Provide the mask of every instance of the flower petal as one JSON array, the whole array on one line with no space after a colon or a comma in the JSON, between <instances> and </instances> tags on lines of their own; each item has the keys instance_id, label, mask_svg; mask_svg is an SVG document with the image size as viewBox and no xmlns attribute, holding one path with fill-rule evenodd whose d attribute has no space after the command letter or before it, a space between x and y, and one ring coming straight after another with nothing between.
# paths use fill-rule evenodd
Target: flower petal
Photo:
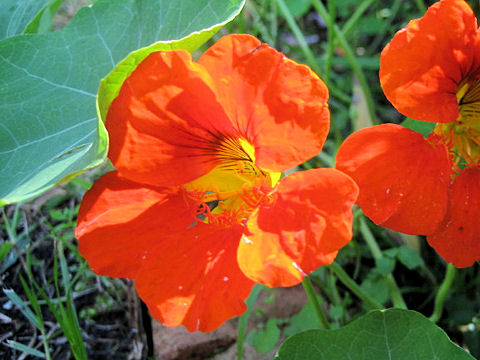
<instances>
[{"instance_id":1,"label":"flower petal","mask_svg":"<svg viewBox=\"0 0 480 360\"><path fill-rule=\"evenodd\" d=\"M216 95L212 88L210 76L203 67L193 62L189 53L181 50L164 52L156 52L149 55L126 80L118 96L112 103L107 115L106 126L110 136L110 145L109 156L120 175L134 181L155 186L173 186L183 184L205 174L215 166L215 151L223 136L234 132L230 121L216 99Z\"/></svg>"},{"instance_id":2,"label":"flower petal","mask_svg":"<svg viewBox=\"0 0 480 360\"><path fill-rule=\"evenodd\" d=\"M448 208L446 216L435 232L427 237L428 243L447 261L458 267L465 267L470 266L476 261L480 261L480 223L479 219L480 199L480 167L466 168L459 174L452 184L449 196Z\"/></svg>"},{"instance_id":3,"label":"flower petal","mask_svg":"<svg viewBox=\"0 0 480 360\"><path fill-rule=\"evenodd\" d=\"M79 211L75 235L79 241L79 251L87 260L92 270L99 274L115 277L135 277L141 262L152 246L161 241L164 236L187 229L194 222L194 210L196 205L180 192L176 193L172 189L168 192L164 189L146 187L119 177L117 172L110 172L99 179L85 195Z\"/></svg>"},{"instance_id":4,"label":"flower petal","mask_svg":"<svg viewBox=\"0 0 480 360\"><path fill-rule=\"evenodd\" d=\"M447 149L443 144L432 145L420 134L396 124L384 124L360 130L349 136L340 147L337 155L336 166L340 170L351 176L357 183L360 189L360 194L357 202L367 216L376 223L400 232L411 234L428 234L433 232L445 215L447 200L447 189L450 181L451 167Z\"/></svg>"},{"instance_id":5,"label":"flower petal","mask_svg":"<svg viewBox=\"0 0 480 360\"><path fill-rule=\"evenodd\" d=\"M246 277L239 268L236 259L236 252L243 227L221 228L206 224L200 223L180 235L160 243L152 249L136 281L136 287L140 296L147 304L153 316L167 326L176 326L182 324L190 331L212 331L229 318L242 314L246 309L244 301L249 294L254 283Z\"/></svg>"},{"instance_id":6,"label":"flower petal","mask_svg":"<svg viewBox=\"0 0 480 360\"><path fill-rule=\"evenodd\" d=\"M409 117L424 121L445 123L456 120L459 114L458 106L456 97L457 87L464 77L477 70L480 63L480 45L476 19L472 10L464 0L442 0L431 6L423 17L412 21L403 29L398 32L382 52L380 66L380 81L385 95L397 110Z\"/></svg>"},{"instance_id":7,"label":"flower petal","mask_svg":"<svg viewBox=\"0 0 480 360\"><path fill-rule=\"evenodd\" d=\"M350 240L352 235L352 209L358 194L358 188L351 178L335 169L315 169L291 174L281 181L276 192L277 198L271 206L264 205L248 219L247 226L251 234L244 236L239 246L238 257L240 268L249 278L269 286L290 286L299 283L303 277L322 265L329 264L334 260L338 250Z\"/></svg>"},{"instance_id":8,"label":"flower petal","mask_svg":"<svg viewBox=\"0 0 480 360\"><path fill-rule=\"evenodd\" d=\"M258 166L264 170L273 172L284 171L309 159L319 153L328 134L330 117L328 106L328 89L321 79L307 66L298 64L250 35L236 35L223 36L219 41L203 54L199 61L211 74L215 83L219 100L237 128L255 147L255 154Z\"/></svg>"}]
</instances>

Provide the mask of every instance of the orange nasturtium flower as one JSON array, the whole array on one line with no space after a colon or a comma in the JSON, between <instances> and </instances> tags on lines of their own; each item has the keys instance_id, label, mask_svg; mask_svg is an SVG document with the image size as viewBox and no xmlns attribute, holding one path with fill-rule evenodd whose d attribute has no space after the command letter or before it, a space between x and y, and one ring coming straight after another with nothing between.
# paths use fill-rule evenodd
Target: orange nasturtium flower
<instances>
[{"instance_id":1,"label":"orange nasturtium flower","mask_svg":"<svg viewBox=\"0 0 480 360\"><path fill-rule=\"evenodd\" d=\"M222 38L194 63L187 51L156 52L149 55L126 80L108 112L106 124L110 137L109 157L117 170L103 176L84 197L79 213L76 232L80 251L97 274L135 279L138 293L148 306L153 316L168 326L185 325L188 330L211 331L228 319L245 311L244 301L256 281L269 286L290 286L301 282L305 275L334 260L338 250L351 239L352 209L359 190L351 178L336 169L317 169L294 173L280 180L281 173L320 153L329 129L328 91L323 81L306 66L298 64L249 35L230 35Z\"/></svg>"},{"instance_id":2,"label":"orange nasturtium flower","mask_svg":"<svg viewBox=\"0 0 480 360\"><path fill-rule=\"evenodd\" d=\"M480 259L480 34L474 13L464 0L443 0L431 6L422 18L410 21L408 25L397 33L381 54L380 69L380 81L386 97L404 115L422 121L436 123L434 130L426 139L420 134L396 124L386 124L360 130L348 137L340 149L337 158L337 168L349 174L361 187L358 202L366 215L376 223L404 233L427 235L427 240L445 260L459 267L469 266Z\"/></svg>"}]
</instances>

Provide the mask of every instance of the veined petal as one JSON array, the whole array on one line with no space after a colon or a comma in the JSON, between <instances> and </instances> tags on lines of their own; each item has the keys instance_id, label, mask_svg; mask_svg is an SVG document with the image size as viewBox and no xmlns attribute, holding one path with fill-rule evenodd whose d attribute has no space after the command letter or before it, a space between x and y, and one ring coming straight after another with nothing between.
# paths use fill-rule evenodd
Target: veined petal
<instances>
[{"instance_id":1,"label":"veined petal","mask_svg":"<svg viewBox=\"0 0 480 360\"><path fill-rule=\"evenodd\" d=\"M380 65L380 81L385 95L395 108L403 114L418 120L444 123L456 120L459 114L459 108L457 103L456 94L458 86L464 77L478 70L480 63L480 45L476 19L472 10L464 0L442 0L431 6L423 17L412 21L395 35L391 42L382 50Z\"/></svg>"},{"instance_id":2,"label":"veined petal","mask_svg":"<svg viewBox=\"0 0 480 360\"><path fill-rule=\"evenodd\" d=\"M165 236L180 231L186 230L194 221L194 212L196 204L182 193L171 190L147 187L119 177L115 170L101 177L85 195L79 211L75 235L79 242L79 251L87 260L92 270L99 274L117 277L124 277L135 278L142 261L156 243L161 242Z\"/></svg>"},{"instance_id":3,"label":"veined petal","mask_svg":"<svg viewBox=\"0 0 480 360\"><path fill-rule=\"evenodd\" d=\"M236 253L243 227L239 226L228 228L221 228L211 225L200 223L178 236L172 237L154 247L148 256L146 262L136 280L136 287L140 296L148 306L153 316L167 326L175 326L183 324L189 331L212 331L229 318L242 314L246 309L244 301L249 294L254 283L243 274L237 264Z\"/></svg>"},{"instance_id":4,"label":"veined petal","mask_svg":"<svg viewBox=\"0 0 480 360\"><path fill-rule=\"evenodd\" d=\"M350 240L352 235L352 209L358 194L358 188L351 178L335 169L315 169L289 175L281 181L276 192L277 197L273 204L261 206L249 219L247 223L249 234L245 234L239 246L238 257L240 268L249 278L269 286L290 286L299 283L303 277L322 265L329 264L334 260L338 250Z\"/></svg>"},{"instance_id":5,"label":"veined petal","mask_svg":"<svg viewBox=\"0 0 480 360\"><path fill-rule=\"evenodd\" d=\"M165 52L156 52L149 55L126 80L118 96L112 103L107 116L106 126L110 136L109 158L122 176L134 181L155 186L175 186L191 181L205 174L217 165L215 161L216 149L225 136L234 132L230 121L217 101L210 76L201 65L192 62L191 56L187 51L178 50Z\"/></svg>"},{"instance_id":6,"label":"veined petal","mask_svg":"<svg viewBox=\"0 0 480 360\"><path fill-rule=\"evenodd\" d=\"M470 266L476 261L480 260L480 220L479 216L480 202L480 167L473 167L462 170L454 181L451 187L449 195L448 208L445 218L435 232L427 237L427 239L431 246L447 261L458 267L465 267Z\"/></svg>"},{"instance_id":7,"label":"veined petal","mask_svg":"<svg viewBox=\"0 0 480 360\"><path fill-rule=\"evenodd\" d=\"M272 172L284 171L309 159L320 152L329 130L328 89L320 78L307 66L298 64L250 35L236 35L223 36L219 41L203 54L199 61L211 74L217 90L218 99L239 131L254 145L258 166L264 170Z\"/></svg>"},{"instance_id":8,"label":"veined petal","mask_svg":"<svg viewBox=\"0 0 480 360\"><path fill-rule=\"evenodd\" d=\"M360 194L357 202L367 216L376 223L400 232L411 234L429 234L433 232L445 215L447 203L447 189L450 181L451 167L447 149L443 144L434 145L429 142L420 134L396 124L384 124L360 130L349 136L340 147L337 156L336 167L352 177L360 187Z\"/></svg>"}]
</instances>

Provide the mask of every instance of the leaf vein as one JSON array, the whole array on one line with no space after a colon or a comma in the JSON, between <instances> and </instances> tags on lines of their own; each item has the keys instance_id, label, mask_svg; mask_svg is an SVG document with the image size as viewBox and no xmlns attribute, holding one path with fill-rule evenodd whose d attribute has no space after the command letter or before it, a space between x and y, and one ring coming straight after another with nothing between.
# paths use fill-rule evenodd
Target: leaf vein
<instances>
[{"instance_id":1,"label":"leaf vein","mask_svg":"<svg viewBox=\"0 0 480 360\"><path fill-rule=\"evenodd\" d=\"M74 88L69 86L56 83L49 80L40 76L34 74L28 71L27 69L20 66L8 60L4 57L0 55L0 59L2 60L9 65L17 69L22 71L30 77L44 82L55 87L64 89L68 90L92 97L96 97L96 95L92 93L80 89Z\"/></svg>"}]
</instances>

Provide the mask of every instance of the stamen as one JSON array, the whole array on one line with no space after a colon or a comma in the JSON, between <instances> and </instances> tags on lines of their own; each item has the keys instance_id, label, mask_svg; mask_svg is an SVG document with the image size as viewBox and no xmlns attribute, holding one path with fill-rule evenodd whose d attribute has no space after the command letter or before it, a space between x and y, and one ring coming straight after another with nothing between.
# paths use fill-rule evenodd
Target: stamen
<instances>
[{"instance_id":1,"label":"stamen","mask_svg":"<svg viewBox=\"0 0 480 360\"><path fill-rule=\"evenodd\" d=\"M244 223L254 210L261 204L267 204L273 202L271 192L279 178L278 173L265 173L258 168L255 163L255 149L249 142L242 138L225 137L217 144L214 153L215 159L219 164L207 174L189 183L184 185L188 194L201 204L195 214L198 221L221 226L231 226ZM215 206L208 205L215 204Z\"/></svg>"},{"instance_id":2,"label":"stamen","mask_svg":"<svg viewBox=\"0 0 480 360\"><path fill-rule=\"evenodd\" d=\"M457 101L459 105L459 117L454 122L442 124L436 124L435 133L441 137L449 148L453 156L455 165L460 169L462 165L468 165L480 163L480 79L476 78L469 78L460 84L457 91Z\"/></svg>"}]
</instances>

